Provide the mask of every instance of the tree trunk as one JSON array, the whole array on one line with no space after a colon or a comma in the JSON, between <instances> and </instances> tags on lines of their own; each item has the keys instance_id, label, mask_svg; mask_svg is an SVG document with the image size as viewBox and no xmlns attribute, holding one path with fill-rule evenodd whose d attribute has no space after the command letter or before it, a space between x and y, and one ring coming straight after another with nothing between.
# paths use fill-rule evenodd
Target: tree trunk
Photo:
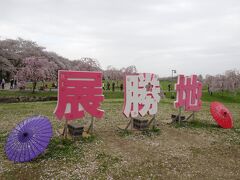
<instances>
[{"instance_id":1,"label":"tree trunk","mask_svg":"<svg viewBox=\"0 0 240 180\"><path fill-rule=\"evenodd\" d=\"M33 82L33 89L32 93L35 93L35 89L36 89L37 82Z\"/></svg>"}]
</instances>

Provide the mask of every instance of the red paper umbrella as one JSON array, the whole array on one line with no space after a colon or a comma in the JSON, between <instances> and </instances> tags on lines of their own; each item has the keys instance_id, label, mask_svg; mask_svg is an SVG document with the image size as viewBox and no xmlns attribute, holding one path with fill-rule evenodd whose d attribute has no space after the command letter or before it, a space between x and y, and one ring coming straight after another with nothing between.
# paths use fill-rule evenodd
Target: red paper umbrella
<instances>
[{"instance_id":1,"label":"red paper umbrella","mask_svg":"<svg viewBox=\"0 0 240 180\"><path fill-rule=\"evenodd\" d=\"M216 121L218 124L219 125L223 128L232 128L233 126L233 120L231 112L222 104L218 102L212 102L210 106L210 111L213 117Z\"/></svg>"}]
</instances>

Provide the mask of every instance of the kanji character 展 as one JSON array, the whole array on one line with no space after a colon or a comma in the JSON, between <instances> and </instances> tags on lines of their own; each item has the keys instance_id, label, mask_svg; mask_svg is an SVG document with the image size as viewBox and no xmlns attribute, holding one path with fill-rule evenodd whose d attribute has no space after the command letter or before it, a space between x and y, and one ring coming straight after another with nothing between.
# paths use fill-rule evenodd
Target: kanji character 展
<instances>
[{"instance_id":1,"label":"kanji character \u5c55","mask_svg":"<svg viewBox=\"0 0 240 180\"><path fill-rule=\"evenodd\" d=\"M56 117L61 120L64 116L66 120L73 120L84 117L86 110L89 114L94 117L101 118L105 111L98 109L100 105L104 98L102 94L102 72L92 72L70 71L60 70L58 76L58 103L54 113L55 113Z\"/></svg>"}]
</instances>

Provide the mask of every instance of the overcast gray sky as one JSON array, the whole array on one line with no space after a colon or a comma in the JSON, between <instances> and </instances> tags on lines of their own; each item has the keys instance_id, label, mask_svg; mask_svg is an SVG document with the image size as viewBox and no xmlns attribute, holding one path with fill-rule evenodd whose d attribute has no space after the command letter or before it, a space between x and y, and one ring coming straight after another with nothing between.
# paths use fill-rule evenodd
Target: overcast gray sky
<instances>
[{"instance_id":1,"label":"overcast gray sky","mask_svg":"<svg viewBox=\"0 0 240 180\"><path fill-rule=\"evenodd\" d=\"M70 59L79 59L82 57L92 57L98 59L104 69L109 65L119 68L131 65L136 65L139 72L152 72L164 76L171 76L171 69L176 69L178 73L182 73L189 75L193 73L202 74L217 74L229 69L240 69L240 0L0 0L0 34L1 38L14 38L21 37L25 39L36 41L40 45L47 47L47 50L55 52Z\"/></svg>"}]
</instances>

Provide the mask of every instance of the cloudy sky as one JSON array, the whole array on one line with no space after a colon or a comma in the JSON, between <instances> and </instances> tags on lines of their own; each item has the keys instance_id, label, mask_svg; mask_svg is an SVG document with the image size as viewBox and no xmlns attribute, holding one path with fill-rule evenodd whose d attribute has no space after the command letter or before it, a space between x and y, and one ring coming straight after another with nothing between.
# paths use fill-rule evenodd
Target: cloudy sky
<instances>
[{"instance_id":1,"label":"cloudy sky","mask_svg":"<svg viewBox=\"0 0 240 180\"><path fill-rule=\"evenodd\" d=\"M54 51L59 54L70 59L78 59L82 57L92 57L98 59L104 69L109 65L119 68L131 65L136 65L139 72L153 72L162 76L171 76L171 69L176 69L178 73L183 73L189 75L193 73L202 74L217 74L229 69L240 69L240 0L0 0L0 38L14 38L21 37L25 39L36 41L40 45L47 47L47 50Z\"/></svg>"}]
</instances>

